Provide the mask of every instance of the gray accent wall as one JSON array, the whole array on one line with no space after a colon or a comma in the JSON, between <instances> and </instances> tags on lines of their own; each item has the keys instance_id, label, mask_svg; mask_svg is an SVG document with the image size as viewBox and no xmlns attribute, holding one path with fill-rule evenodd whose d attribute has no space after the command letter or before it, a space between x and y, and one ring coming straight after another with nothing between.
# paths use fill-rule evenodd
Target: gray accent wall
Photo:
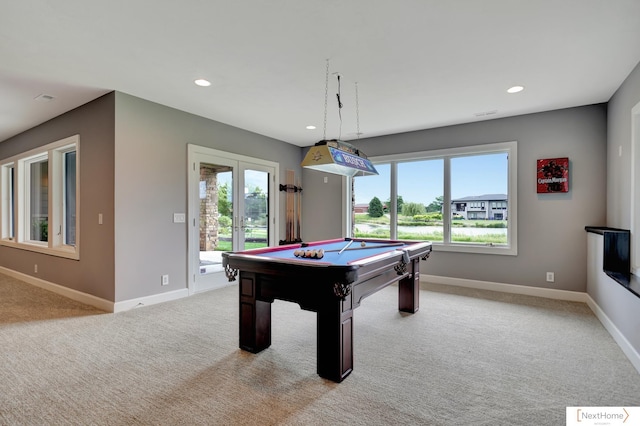
<instances>
[{"instance_id":1,"label":"gray accent wall","mask_svg":"<svg viewBox=\"0 0 640 426\"><path fill-rule=\"evenodd\" d=\"M631 110L640 100L640 64L638 64L611 99L608 104L607 183L607 225L611 227L630 229L631 225L631 143L632 137ZM621 147L623 155L618 155Z\"/></svg>"},{"instance_id":2,"label":"gray accent wall","mask_svg":"<svg viewBox=\"0 0 640 426\"><path fill-rule=\"evenodd\" d=\"M309 169L303 169L302 216L302 236L304 241L317 241L344 237L342 230L343 212L342 207L343 199L342 186L345 178L335 174L325 173ZM307 153L308 149L304 149L303 154ZM326 177L327 183L323 183Z\"/></svg>"},{"instance_id":3,"label":"gray accent wall","mask_svg":"<svg viewBox=\"0 0 640 426\"><path fill-rule=\"evenodd\" d=\"M0 143L0 160L75 134L80 134L80 260L71 260L18 249L0 246L0 266L112 302L120 302L187 288L188 255L187 250L187 223L173 223L173 213L187 213L187 144L194 144L229 152L278 162L280 166L280 181L284 183L287 169L294 170L297 177L301 176L301 149L296 146L118 92L113 92ZM276 239L284 239L284 225L285 197L281 196L279 209L280 235ZM170 275L170 285L161 286L161 275ZM102 214L103 224L98 224L98 214ZM34 273L34 264L38 264L38 274Z\"/></svg>"},{"instance_id":4,"label":"gray accent wall","mask_svg":"<svg viewBox=\"0 0 640 426\"><path fill-rule=\"evenodd\" d=\"M627 229L631 229L631 145L632 137L631 110L640 100L640 63L632 72L610 100L608 106L607 181L607 215L606 226ZM640 353L640 299L628 291L620 291L619 285L612 280L607 280L594 287L589 294L611 321L634 348L636 353ZM639 238L633 232L631 238ZM622 155L618 154L621 147Z\"/></svg>"},{"instance_id":5,"label":"gray accent wall","mask_svg":"<svg viewBox=\"0 0 640 426\"><path fill-rule=\"evenodd\" d=\"M280 182L284 183L287 169L294 170L296 176L300 177L300 148L283 142L118 92L116 96L115 139L115 222L116 302L187 288L188 259L187 254L187 223L173 223L173 213L187 213L187 144L193 144L227 152L269 160L280 163ZM277 239L284 239L284 227L285 196L280 196L280 235ZM170 275L170 285L160 286L160 276L166 274Z\"/></svg>"},{"instance_id":6,"label":"gray accent wall","mask_svg":"<svg viewBox=\"0 0 640 426\"><path fill-rule=\"evenodd\" d=\"M7 140L0 143L0 159L4 159L76 134L80 135L80 166L79 170L80 186L79 200L80 206L80 232L79 236L80 252L80 260L67 259L4 246L0 246L0 266L107 300L114 300L114 247L113 234L114 228L113 213L114 152L113 148L115 96L110 93ZM98 225L98 213L103 213L103 225ZM34 264L38 264L38 273L34 273Z\"/></svg>"},{"instance_id":7,"label":"gray accent wall","mask_svg":"<svg viewBox=\"0 0 640 426\"><path fill-rule=\"evenodd\" d=\"M464 279L586 292L586 240L585 225L604 224L606 211L606 129L607 121L606 104L595 105L540 113L366 139L350 142L363 150L369 157L511 141L518 141L518 256L459 253L436 250L420 271L424 274ZM322 173L304 170L304 237L310 239L341 236L342 179L330 178L325 185ZM570 191L565 194L536 194L536 159L570 157ZM546 283L546 272L555 272L555 283Z\"/></svg>"}]
</instances>

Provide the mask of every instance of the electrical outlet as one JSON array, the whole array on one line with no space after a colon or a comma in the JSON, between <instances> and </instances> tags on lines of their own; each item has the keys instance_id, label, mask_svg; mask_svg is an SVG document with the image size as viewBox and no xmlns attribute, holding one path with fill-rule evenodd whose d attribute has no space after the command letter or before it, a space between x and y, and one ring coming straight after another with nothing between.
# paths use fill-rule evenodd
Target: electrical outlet
<instances>
[{"instance_id":1,"label":"electrical outlet","mask_svg":"<svg viewBox=\"0 0 640 426\"><path fill-rule=\"evenodd\" d=\"M554 282L555 278L554 276L554 272L547 272L546 275L546 281L549 282Z\"/></svg>"},{"instance_id":2,"label":"electrical outlet","mask_svg":"<svg viewBox=\"0 0 640 426\"><path fill-rule=\"evenodd\" d=\"M34 273L37 273L38 271L38 266L36 263L34 266Z\"/></svg>"},{"instance_id":3,"label":"electrical outlet","mask_svg":"<svg viewBox=\"0 0 640 426\"><path fill-rule=\"evenodd\" d=\"M161 280L161 285L164 286L168 285L169 283L169 275L162 275Z\"/></svg>"}]
</instances>

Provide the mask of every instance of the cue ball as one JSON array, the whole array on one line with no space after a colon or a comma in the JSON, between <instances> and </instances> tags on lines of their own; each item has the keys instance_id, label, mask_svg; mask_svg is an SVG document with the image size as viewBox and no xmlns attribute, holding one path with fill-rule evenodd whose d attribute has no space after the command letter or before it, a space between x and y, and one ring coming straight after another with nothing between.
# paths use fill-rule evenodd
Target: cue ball
<instances>
[{"instance_id":1,"label":"cue ball","mask_svg":"<svg viewBox=\"0 0 640 426\"><path fill-rule=\"evenodd\" d=\"M366 246L366 242L364 241L362 241L360 245L362 246L360 247L365 247Z\"/></svg>"},{"instance_id":2,"label":"cue ball","mask_svg":"<svg viewBox=\"0 0 640 426\"><path fill-rule=\"evenodd\" d=\"M322 249L318 249L320 250L317 250L316 254L318 259L319 259L323 258L324 254L324 250Z\"/></svg>"}]
</instances>

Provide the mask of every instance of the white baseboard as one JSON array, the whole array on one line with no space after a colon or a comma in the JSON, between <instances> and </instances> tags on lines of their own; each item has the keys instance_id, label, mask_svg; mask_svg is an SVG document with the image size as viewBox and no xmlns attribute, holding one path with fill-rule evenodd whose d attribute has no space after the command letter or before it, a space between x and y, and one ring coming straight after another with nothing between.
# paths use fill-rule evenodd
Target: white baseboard
<instances>
[{"instance_id":1,"label":"white baseboard","mask_svg":"<svg viewBox=\"0 0 640 426\"><path fill-rule=\"evenodd\" d=\"M631 344L594 300L587 294L587 303L596 316L600 321L625 354L636 370L640 373L640 355L636 349Z\"/></svg>"},{"instance_id":2,"label":"white baseboard","mask_svg":"<svg viewBox=\"0 0 640 426\"><path fill-rule=\"evenodd\" d=\"M508 293L519 294L554 299L587 303L587 293L581 292L553 289L517 285L466 279L420 274L420 282L457 286Z\"/></svg>"},{"instance_id":3,"label":"white baseboard","mask_svg":"<svg viewBox=\"0 0 640 426\"><path fill-rule=\"evenodd\" d=\"M114 303L105 299L75 290L19 272L2 267L0 267L0 272L19 280L35 286L55 293L68 298L87 305L93 306L101 310L108 312L113 312Z\"/></svg>"},{"instance_id":4,"label":"white baseboard","mask_svg":"<svg viewBox=\"0 0 640 426\"><path fill-rule=\"evenodd\" d=\"M604 327L609 333L638 372L640 373L640 355L637 351L609 318L605 313L587 293L516 285L465 279L454 278L421 274L420 279L421 282L456 286L508 293L527 295L560 300L580 302L586 303Z\"/></svg>"},{"instance_id":5,"label":"white baseboard","mask_svg":"<svg viewBox=\"0 0 640 426\"><path fill-rule=\"evenodd\" d=\"M178 299L189 296L189 292L187 288L181 289L158 294L117 302L114 305L113 312L115 313L124 311L139 307L151 305L164 302Z\"/></svg>"},{"instance_id":6,"label":"white baseboard","mask_svg":"<svg viewBox=\"0 0 640 426\"><path fill-rule=\"evenodd\" d=\"M114 302L72 289L16 271L2 267L0 267L0 272L19 280L78 302L95 307L101 310L112 313L125 311L136 307L145 306L181 298L189 295L188 289L182 289L118 302Z\"/></svg>"}]
</instances>

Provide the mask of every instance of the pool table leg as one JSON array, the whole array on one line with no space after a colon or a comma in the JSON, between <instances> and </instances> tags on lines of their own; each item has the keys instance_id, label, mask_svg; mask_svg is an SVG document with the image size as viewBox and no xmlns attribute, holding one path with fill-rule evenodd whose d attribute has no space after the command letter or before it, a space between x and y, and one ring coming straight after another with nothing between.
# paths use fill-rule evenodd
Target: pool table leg
<instances>
[{"instance_id":1,"label":"pool table leg","mask_svg":"<svg viewBox=\"0 0 640 426\"><path fill-rule=\"evenodd\" d=\"M351 295L347 295L344 301L335 297L329 303L322 303L322 307L318 309L317 316L317 373L322 377L337 382L343 381L353 370L353 308Z\"/></svg>"},{"instance_id":2,"label":"pool table leg","mask_svg":"<svg viewBox=\"0 0 640 426\"><path fill-rule=\"evenodd\" d=\"M416 258L411 261L411 264L407 265L407 268L410 273L407 277L399 281L399 310L405 312L414 313L419 310L419 297L420 293L419 270L419 265L420 259Z\"/></svg>"},{"instance_id":3,"label":"pool table leg","mask_svg":"<svg viewBox=\"0 0 640 426\"><path fill-rule=\"evenodd\" d=\"M271 302L256 300L258 290L256 274L241 272L239 286L240 299L239 314L239 345L241 349L254 353L257 353L267 348L271 345Z\"/></svg>"}]
</instances>

